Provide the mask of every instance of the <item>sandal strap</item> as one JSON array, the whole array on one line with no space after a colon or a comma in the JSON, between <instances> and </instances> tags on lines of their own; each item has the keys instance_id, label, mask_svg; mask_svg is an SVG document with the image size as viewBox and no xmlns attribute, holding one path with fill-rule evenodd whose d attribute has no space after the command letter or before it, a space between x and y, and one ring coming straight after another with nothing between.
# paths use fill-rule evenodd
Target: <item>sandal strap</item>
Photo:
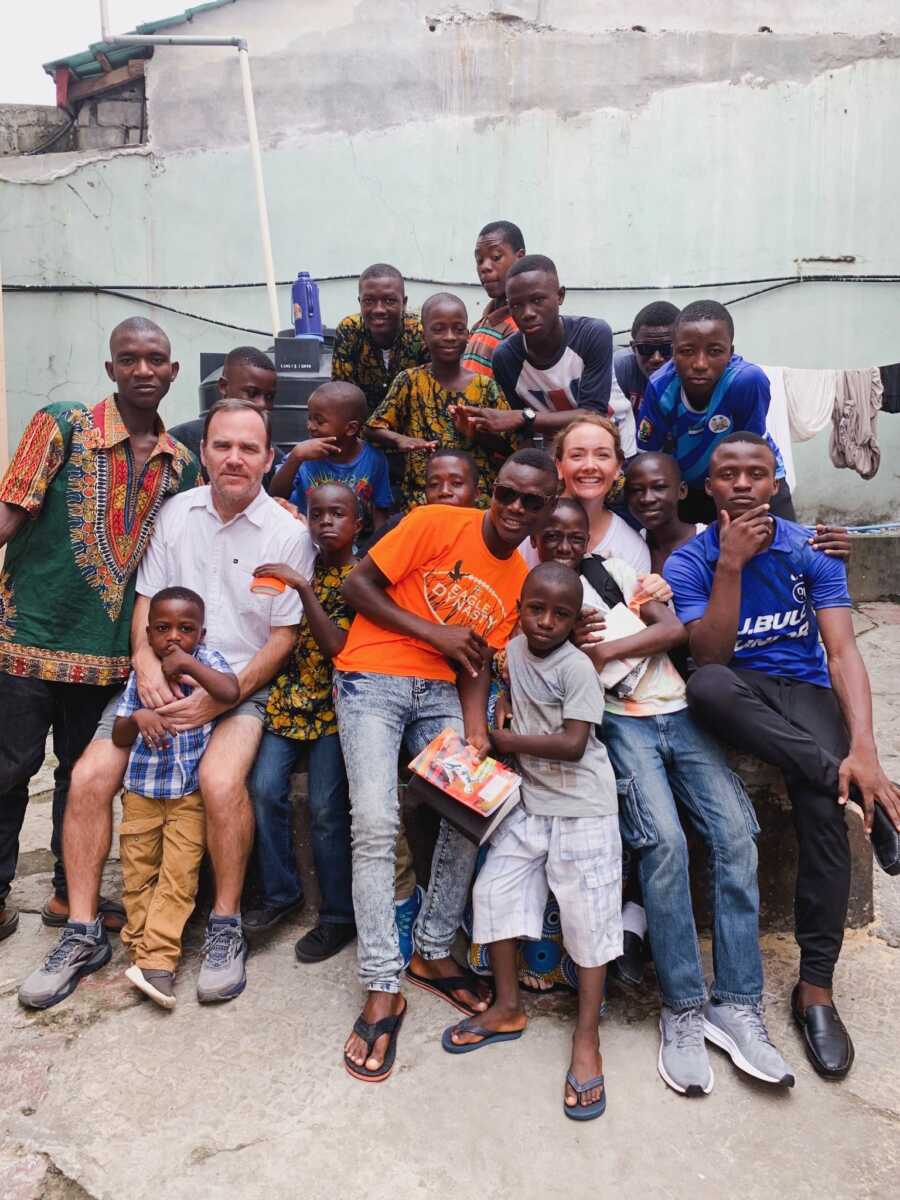
<instances>
[{"instance_id":1,"label":"sandal strap","mask_svg":"<svg viewBox=\"0 0 900 1200\"><path fill-rule=\"evenodd\" d=\"M600 1075L592 1078L584 1082L579 1083L571 1072L567 1072L566 1079L567 1083L572 1087L576 1094L580 1096L596 1087L602 1087L604 1084L604 1076Z\"/></svg>"},{"instance_id":2,"label":"sandal strap","mask_svg":"<svg viewBox=\"0 0 900 1200\"><path fill-rule=\"evenodd\" d=\"M453 1027L452 1032L460 1034L471 1034L483 1038L491 1038L497 1031L492 1031L476 1023L473 1018L465 1018Z\"/></svg>"},{"instance_id":3,"label":"sandal strap","mask_svg":"<svg viewBox=\"0 0 900 1200\"><path fill-rule=\"evenodd\" d=\"M404 1015L405 1010L399 1014L386 1017L374 1023L366 1022L361 1016L354 1022L353 1031L367 1043L367 1050L371 1051L373 1045L378 1038L386 1034L392 1034L398 1027Z\"/></svg>"}]
</instances>

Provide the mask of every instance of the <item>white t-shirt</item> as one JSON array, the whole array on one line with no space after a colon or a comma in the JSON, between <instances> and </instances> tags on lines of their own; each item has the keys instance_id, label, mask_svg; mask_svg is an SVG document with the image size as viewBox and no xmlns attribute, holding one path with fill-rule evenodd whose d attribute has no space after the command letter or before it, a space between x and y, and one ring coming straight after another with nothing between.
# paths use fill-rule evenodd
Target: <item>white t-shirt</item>
<instances>
[{"instance_id":1,"label":"white t-shirt","mask_svg":"<svg viewBox=\"0 0 900 1200\"><path fill-rule=\"evenodd\" d=\"M591 548L590 553L604 559L613 558L620 559L634 568L638 574L647 574L650 570L650 554L646 543L637 532L632 529L618 514L612 513L609 527L601 541Z\"/></svg>"},{"instance_id":2,"label":"white t-shirt","mask_svg":"<svg viewBox=\"0 0 900 1200\"><path fill-rule=\"evenodd\" d=\"M676 712L687 707L684 682L666 653L650 656L646 671L632 694L624 698L617 697L608 689L605 693L605 710L611 713L625 716L642 717ZM607 559L603 565L608 573L618 585L628 605L639 590L637 574L629 564L619 559ZM609 608L587 579L582 578L584 606L608 612Z\"/></svg>"},{"instance_id":3,"label":"white t-shirt","mask_svg":"<svg viewBox=\"0 0 900 1200\"><path fill-rule=\"evenodd\" d=\"M254 568L263 563L285 562L307 578L313 576L315 553L308 529L261 490L248 507L225 524L215 510L209 485L175 495L162 506L137 574L136 591L147 598L166 587L183 586L196 591L205 601L206 643L223 655L235 672L240 672L266 643L273 627L297 625L303 613L298 593L289 588L277 596L255 594L250 589Z\"/></svg>"}]
</instances>

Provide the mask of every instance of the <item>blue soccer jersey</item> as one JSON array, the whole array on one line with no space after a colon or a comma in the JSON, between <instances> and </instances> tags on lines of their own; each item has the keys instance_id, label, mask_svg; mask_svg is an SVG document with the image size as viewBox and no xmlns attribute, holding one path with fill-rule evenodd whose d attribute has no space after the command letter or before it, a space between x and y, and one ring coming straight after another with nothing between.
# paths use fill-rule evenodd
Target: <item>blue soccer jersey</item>
<instances>
[{"instance_id":1,"label":"blue soccer jersey","mask_svg":"<svg viewBox=\"0 0 900 1200\"><path fill-rule=\"evenodd\" d=\"M844 563L810 547L807 528L776 517L774 537L768 549L757 554L744 566L741 579L741 603L738 630L730 666L798 680L824 687L831 686L824 652L818 640L817 609L851 606ZM669 556L662 573L673 589L676 614L685 625L705 615L719 556L719 527L717 522Z\"/></svg>"},{"instance_id":2,"label":"blue soccer jersey","mask_svg":"<svg viewBox=\"0 0 900 1200\"><path fill-rule=\"evenodd\" d=\"M785 472L780 450L765 429L770 399L769 379L761 368L733 354L729 363L716 385L706 408L702 410L692 408L683 391L681 381L673 361L664 364L647 382L637 418L637 445L641 451L661 451L673 455L678 462L685 482L692 487L700 487L707 476L710 458L718 442L734 431L748 431L765 437L776 456L776 478L784 478Z\"/></svg>"}]
</instances>

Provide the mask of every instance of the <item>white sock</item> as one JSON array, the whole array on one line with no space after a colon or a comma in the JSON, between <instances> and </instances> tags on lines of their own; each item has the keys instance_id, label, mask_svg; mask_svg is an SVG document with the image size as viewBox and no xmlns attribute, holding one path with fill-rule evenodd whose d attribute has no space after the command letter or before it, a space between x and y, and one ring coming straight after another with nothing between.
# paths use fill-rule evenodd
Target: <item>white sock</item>
<instances>
[{"instance_id":1,"label":"white sock","mask_svg":"<svg viewBox=\"0 0 900 1200\"><path fill-rule=\"evenodd\" d=\"M628 901L623 905L622 915L623 931L632 932L643 940L646 936L647 930L647 920L644 908L632 901Z\"/></svg>"}]
</instances>

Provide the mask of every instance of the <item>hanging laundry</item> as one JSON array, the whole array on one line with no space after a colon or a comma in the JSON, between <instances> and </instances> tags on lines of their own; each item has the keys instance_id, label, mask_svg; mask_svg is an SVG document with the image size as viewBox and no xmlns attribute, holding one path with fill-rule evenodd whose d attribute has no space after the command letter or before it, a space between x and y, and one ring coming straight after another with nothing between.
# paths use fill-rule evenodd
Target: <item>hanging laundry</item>
<instances>
[{"instance_id":1,"label":"hanging laundry","mask_svg":"<svg viewBox=\"0 0 900 1200\"><path fill-rule=\"evenodd\" d=\"M881 411L887 413L900 413L900 363L879 367L883 390Z\"/></svg>"},{"instance_id":2,"label":"hanging laundry","mask_svg":"<svg viewBox=\"0 0 900 1200\"><path fill-rule=\"evenodd\" d=\"M881 406L883 388L878 367L838 372L837 395L832 416L832 427L829 450L832 462L837 467L854 469L863 479L871 479L878 471L881 454L876 441L877 414Z\"/></svg>"},{"instance_id":3,"label":"hanging laundry","mask_svg":"<svg viewBox=\"0 0 900 1200\"><path fill-rule=\"evenodd\" d=\"M770 384L770 402L766 420L766 431L779 448L784 464L787 483L793 493L796 486L796 473L791 444L791 434L784 380L785 368L762 366L761 368L768 377Z\"/></svg>"},{"instance_id":4,"label":"hanging laundry","mask_svg":"<svg viewBox=\"0 0 900 1200\"><path fill-rule=\"evenodd\" d=\"M832 369L806 369L784 368L784 386L792 441L807 441L829 425L837 396L837 377L839 373Z\"/></svg>"}]
</instances>

